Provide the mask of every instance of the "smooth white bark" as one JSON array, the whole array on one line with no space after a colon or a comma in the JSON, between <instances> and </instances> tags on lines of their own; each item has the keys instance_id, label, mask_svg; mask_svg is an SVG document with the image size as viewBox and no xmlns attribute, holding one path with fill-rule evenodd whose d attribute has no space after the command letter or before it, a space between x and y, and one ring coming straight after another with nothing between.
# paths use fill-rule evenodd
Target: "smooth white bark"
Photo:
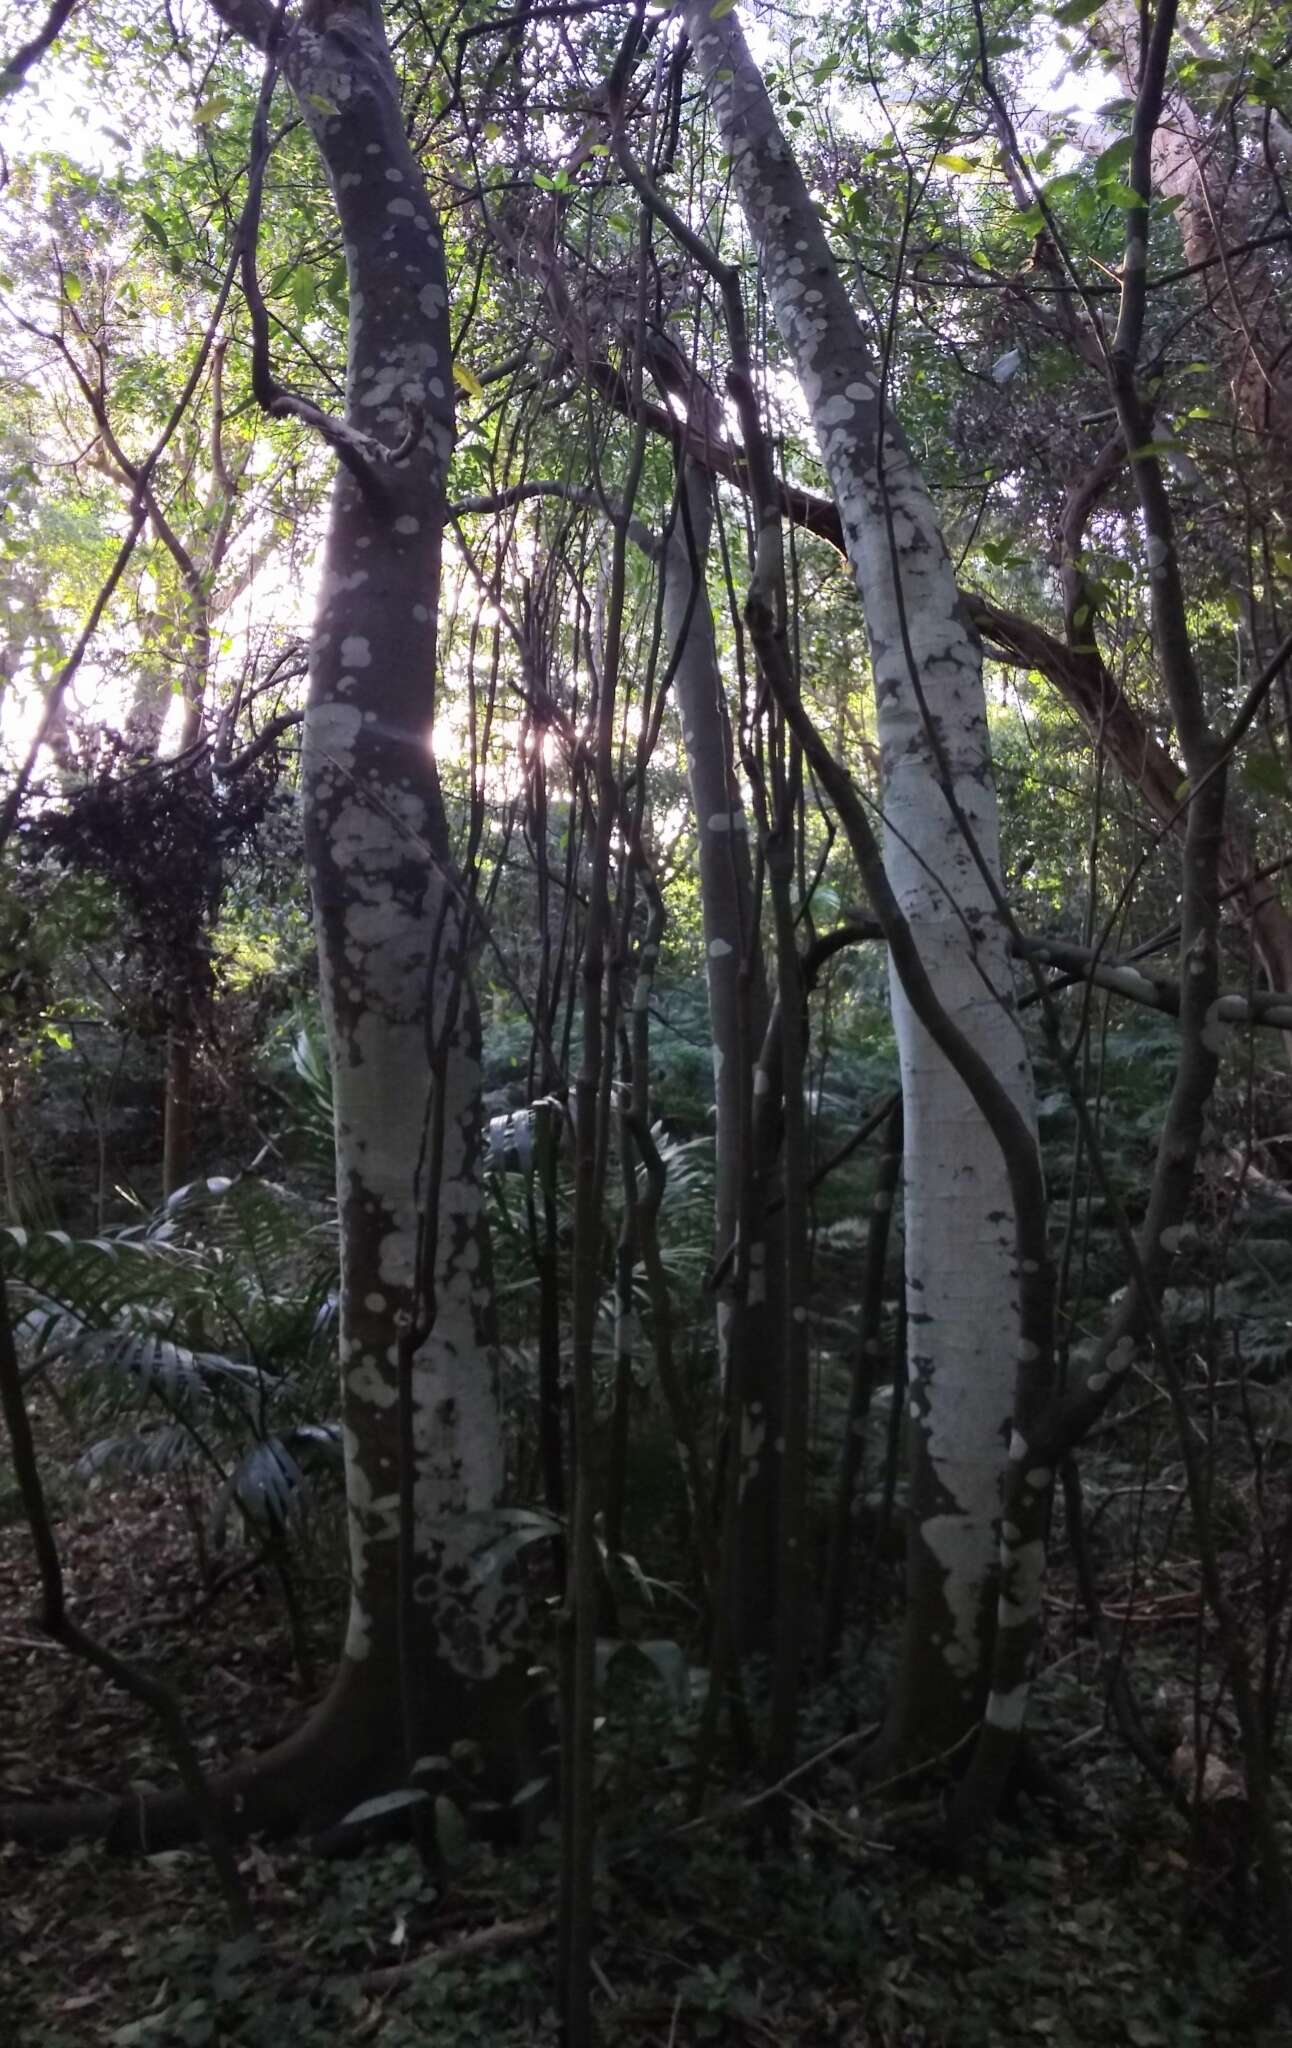
<instances>
[{"instance_id":1,"label":"smooth white bark","mask_svg":"<svg viewBox=\"0 0 1292 2048\"><path fill-rule=\"evenodd\" d=\"M957 805L989 872L999 875L999 847L979 643L961 608L935 508L898 426L884 404L872 356L816 213L733 13L716 20L702 0L685 14L783 342L795 369L839 509L871 646L882 760L885 866L941 1004L1030 1117L1029 1066L1013 1009L1007 943L986 884L941 786L948 775ZM1012 1208L1002 1157L966 1089L914 1019L898 985L892 993L906 1107L905 1197L915 1529L907 1654L927 1675L912 1695L948 1678L955 1699L970 1707L983 1679L994 1611L1000 1475L1014 1393L1016 1312Z\"/></svg>"}]
</instances>

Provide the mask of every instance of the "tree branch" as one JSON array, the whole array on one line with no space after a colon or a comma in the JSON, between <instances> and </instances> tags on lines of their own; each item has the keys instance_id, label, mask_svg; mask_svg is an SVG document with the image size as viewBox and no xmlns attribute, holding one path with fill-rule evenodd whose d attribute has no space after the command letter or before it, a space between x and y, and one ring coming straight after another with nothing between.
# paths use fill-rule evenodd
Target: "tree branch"
<instances>
[{"instance_id":1,"label":"tree branch","mask_svg":"<svg viewBox=\"0 0 1292 2048\"><path fill-rule=\"evenodd\" d=\"M23 81L28 73L53 44L77 6L79 0L52 0L44 23L36 35L17 48L0 69L0 97L16 89Z\"/></svg>"}]
</instances>

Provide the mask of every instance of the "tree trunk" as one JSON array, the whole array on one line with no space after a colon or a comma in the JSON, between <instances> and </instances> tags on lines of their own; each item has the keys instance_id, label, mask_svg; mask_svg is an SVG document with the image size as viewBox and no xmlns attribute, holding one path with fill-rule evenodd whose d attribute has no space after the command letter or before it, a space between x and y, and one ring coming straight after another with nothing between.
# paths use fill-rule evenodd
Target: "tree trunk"
<instances>
[{"instance_id":1,"label":"tree trunk","mask_svg":"<svg viewBox=\"0 0 1292 2048\"><path fill-rule=\"evenodd\" d=\"M400 1374L408 1374L412 1526L407 1589L415 1610L411 1684L419 1748L439 1752L467 1734L480 1746L495 1793L521 1770L526 1611L513 1566L517 1539L496 1515L504 1480L492 1289L482 1204L480 1026L468 972L470 917L450 856L447 821L430 747L445 484L455 425L447 285L441 233L405 129L378 0L317 0L278 46L279 60L328 171L344 236L350 297L346 425L331 434L344 460L335 481L311 660L302 767L306 846L334 1083L341 1260L342 1420L350 1536L351 1604L344 1653L324 1724L343 1723L381 1777L400 1776ZM263 46L275 35L273 11L220 0L224 15Z\"/></svg>"},{"instance_id":2,"label":"tree trunk","mask_svg":"<svg viewBox=\"0 0 1292 2048\"><path fill-rule=\"evenodd\" d=\"M735 750L705 577L713 523L712 489L708 475L694 460L682 460L677 509L663 552L663 617L696 827L707 995L713 1046L715 1117L715 1257L732 1271L742 1208L742 1178L757 1171L742 1137L749 1091L755 1085L750 1060L762 1046L770 1011L765 965L756 919L748 821L735 764ZM779 1241L768 1247L765 1186L750 1201L761 1232L749 1262L770 1290L756 1317L736 1317L725 1287L717 1305L718 1358L721 1386L730 1384L733 1339L742 1338L747 1352L741 1375L742 1415L732 1419L730 1453L741 1460L735 1637L741 1652L767 1647L773 1618L776 1463L770 1451L778 1436L781 1313Z\"/></svg>"},{"instance_id":3,"label":"tree trunk","mask_svg":"<svg viewBox=\"0 0 1292 2048\"><path fill-rule=\"evenodd\" d=\"M1285 292L1265 250L1249 250L1232 257L1225 252L1261 235L1268 198L1253 187L1267 182L1266 165L1244 148L1230 120L1204 120L1184 91L1176 90L1153 139L1152 170L1156 190L1178 202L1177 219L1186 262L1216 266L1206 285L1209 311L1220 331L1219 365L1227 369L1238 416L1269 464L1267 479L1282 496L1292 423L1292 380ZM1122 68L1129 92L1135 90L1140 23L1136 9L1122 8Z\"/></svg>"},{"instance_id":4,"label":"tree trunk","mask_svg":"<svg viewBox=\"0 0 1292 2048\"><path fill-rule=\"evenodd\" d=\"M186 1008L185 1015L173 1019L167 1033L164 1099L163 1160L162 1182L164 1198L168 1199L189 1180L192 1151L192 1075L194 1043L192 1019Z\"/></svg>"},{"instance_id":5,"label":"tree trunk","mask_svg":"<svg viewBox=\"0 0 1292 2048\"><path fill-rule=\"evenodd\" d=\"M962 587L959 597L972 627L984 637L995 660L1035 668L1083 720L1097 744L1102 744L1130 786L1136 788L1160 822L1171 821L1182 836L1185 822L1178 795L1184 772L1149 730L1139 711L1125 696L1086 634L1075 650L1039 624L1004 609L978 591ZM1221 862L1225 885L1240 914L1250 923L1255 950L1273 990L1292 989L1292 915L1279 898L1276 884L1257 877L1241 814L1232 801ZM680 423L661 409L633 402L618 375L606 367L593 381L629 417L645 417L653 432L685 449L695 465L740 487L748 485L739 450L729 439L706 436L689 423ZM846 552L839 511L833 499L781 483L779 490L783 515L842 552Z\"/></svg>"},{"instance_id":6,"label":"tree trunk","mask_svg":"<svg viewBox=\"0 0 1292 2048\"><path fill-rule=\"evenodd\" d=\"M775 318L809 407L865 611L874 671L887 824L885 865L940 1004L1030 1116L1029 1066L1014 1011L1007 943L986 882L942 791L947 781L989 874L999 875L998 830L986 726L980 647L959 600L934 507L885 399L862 329L835 266L825 234L733 13L714 20L705 0L690 0L685 16L748 224L762 261ZM1012 1408L1016 1310L1011 1202L1001 1154L960 1081L917 1022L896 983L893 1000L906 1108L906 1197L912 1471L907 1618L886 1748L931 1750L961 1738L983 1710L996 1594L995 1536L1002 1462Z\"/></svg>"}]
</instances>

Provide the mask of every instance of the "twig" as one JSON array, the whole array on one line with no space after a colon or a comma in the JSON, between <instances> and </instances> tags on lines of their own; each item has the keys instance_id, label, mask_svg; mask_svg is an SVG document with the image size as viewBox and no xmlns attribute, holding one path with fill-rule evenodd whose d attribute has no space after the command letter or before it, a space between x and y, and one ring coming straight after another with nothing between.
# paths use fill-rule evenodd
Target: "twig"
<instances>
[{"instance_id":1,"label":"twig","mask_svg":"<svg viewBox=\"0 0 1292 2048\"><path fill-rule=\"evenodd\" d=\"M52 0L44 23L36 35L17 48L0 69L0 89L6 92L11 91L22 82L26 74L51 46L75 9L79 0Z\"/></svg>"},{"instance_id":2,"label":"twig","mask_svg":"<svg viewBox=\"0 0 1292 2048\"><path fill-rule=\"evenodd\" d=\"M834 1756L873 1738L880 1731L880 1724L876 1723L843 1735L801 1762L775 1782L741 1799L730 1802L631 1844L608 1860L612 1866L631 1860L646 1850L737 1818L784 1794L787 1788ZM911 1773L904 1773L869 1789L878 1793ZM920 1764L919 1769L930 1768L929 1764Z\"/></svg>"},{"instance_id":3,"label":"twig","mask_svg":"<svg viewBox=\"0 0 1292 2048\"><path fill-rule=\"evenodd\" d=\"M518 1920L497 1922L402 1963L368 1970L342 1980L348 1986L367 1991L382 1991L397 1988L419 1974L503 1949L521 1946L542 1937L555 1926L555 1914L545 1911Z\"/></svg>"}]
</instances>

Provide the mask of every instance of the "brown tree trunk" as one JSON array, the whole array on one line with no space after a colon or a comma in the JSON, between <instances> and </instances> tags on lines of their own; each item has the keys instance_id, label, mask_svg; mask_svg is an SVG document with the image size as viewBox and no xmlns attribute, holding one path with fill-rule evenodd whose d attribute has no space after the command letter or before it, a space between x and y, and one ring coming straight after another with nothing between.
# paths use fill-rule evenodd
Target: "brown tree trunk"
<instances>
[{"instance_id":1,"label":"brown tree trunk","mask_svg":"<svg viewBox=\"0 0 1292 2048\"><path fill-rule=\"evenodd\" d=\"M779 1114L769 1159L760 1160L744 1134L755 1127L749 1104L770 1013L764 956L756 918L748 818L736 769L734 741L705 576L714 521L710 476L693 460L683 460L674 520L663 551L664 620L696 829L708 1007L713 1044L715 1116L715 1256L729 1276L737 1266L734 1250L742 1216L751 1217L758 1237L747 1255L761 1295L753 1316L737 1313L725 1283L716 1309L720 1384L729 1390L734 1370L740 1385L739 1403L729 1403L727 1454L741 1461L735 1638L742 1653L767 1647L775 1613L775 1550L778 1425L783 1323L779 1219L765 1215L779 1141Z\"/></svg>"},{"instance_id":2,"label":"brown tree trunk","mask_svg":"<svg viewBox=\"0 0 1292 2048\"><path fill-rule=\"evenodd\" d=\"M164 1098L163 1159L163 1198L168 1199L189 1181L192 1161L192 1114L193 1042L191 1018L173 1019L167 1034Z\"/></svg>"}]
</instances>

